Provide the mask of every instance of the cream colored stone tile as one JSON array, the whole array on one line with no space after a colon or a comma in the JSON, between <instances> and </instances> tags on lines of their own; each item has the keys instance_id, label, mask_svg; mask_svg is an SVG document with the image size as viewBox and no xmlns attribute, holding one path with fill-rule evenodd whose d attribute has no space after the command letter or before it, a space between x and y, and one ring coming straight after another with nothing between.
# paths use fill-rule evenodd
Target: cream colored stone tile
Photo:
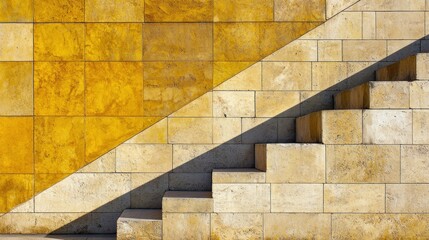
<instances>
[{"instance_id":1,"label":"cream colored stone tile","mask_svg":"<svg viewBox=\"0 0 429 240\"><path fill-rule=\"evenodd\" d=\"M416 145L414 146L410 145L401 146L401 183L429 183L429 145Z\"/></svg>"},{"instance_id":2,"label":"cream colored stone tile","mask_svg":"<svg viewBox=\"0 0 429 240\"><path fill-rule=\"evenodd\" d=\"M332 238L335 239L425 239L429 238L429 231L427 230L429 226L429 215L425 214L334 214L332 220Z\"/></svg>"},{"instance_id":3,"label":"cream colored stone tile","mask_svg":"<svg viewBox=\"0 0 429 240\"><path fill-rule=\"evenodd\" d=\"M262 80L263 90L311 90L311 62L265 62L262 64L263 68L263 78Z\"/></svg>"},{"instance_id":4,"label":"cream colored stone tile","mask_svg":"<svg viewBox=\"0 0 429 240\"><path fill-rule=\"evenodd\" d=\"M172 191L211 191L212 185L212 174L207 172L208 173L195 173L189 172L191 173L169 173L168 176L169 182L168 188Z\"/></svg>"},{"instance_id":5,"label":"cream colored stone tile","mask_svg":"<svg viewBox=\"0 0 429 240\"><path fill-rule=\"evenodd\" d=\"M410 82L373 82L369 84L370 88L370 98L369 107L372 108L406 108L406 109L410 108Z\"/></svg>"},{"instance_id":6,"label":"cream colored stone tile","mask_svg":"<svg viewBox=\"0 0 429 240\"><path fill-rule=\"evenodd\" d=\"M244 168L242 169L214 169L212 175L213 183L217 184L222 183L265 183L265 172L252 168Z\"/></svg>"},{"instance_id":7,"label":"cream colored stone tile","mask_svg":"<svg viewBox=\"0 0 429 240\"><path fill-rule=\"evenodd\" d=\"M399 61L411 55L414 55L420 52L421 48L421 46L420 41L410 40L387 40L387 45L388 55L387 53L388 58L385 60L396 62L394 61Z\"/></svg>"},{"instance_id":8,"label":"cream colored stone tile","mask_svg":"<svg viewBox=\"0 0 429 240\"><path fill-rule=\"evenodd\" d=\"M267 144L265 148L261 148L261 155L257 155L256 162L256 167L263 171L266 171L266 181L270 183L325 183L325 146L318 144Z\"/></svg>"},{"instance_id":9,"label":"cream colored stone tile","mask_svg":"<svg viewBox=\"0 0 429 240\"><path fill-rule=\"evenodd\" d=\"M241 118L213 118L213 143L240 143L241 141Z\"/></svg>"},{"instance_id":10,"label":"cream colored stone tile","mask_svg":"<svg viewBox=\"0 0 429 240\"><path fill-rule=\"evenodd\" d=\"M256 239L260 239L263 235L263 218L262 214L248 214L226 213L212 213L211 216L211 239Z\"/></svg>"},{"instance_id":11,"label":"cream colored stone tile","mask_svg":"<svg viewBox=\"0 0 429 240\"><path fill-rule=\"evenodd\" d=\"M338 40L320 40L322 41L318 41L318 60L321 61L342 61L343 56L342 55L343 48L342 45L342 41Z\"/></svg>"},{"instance_id":12,"label":"cream colored stone tile","mask_svg":"<svg viewBox=\"0 0 429 240\"><path fill-rule=\"evenodd\" d=\"M212 109L213 103L213 97L212 92L209 92L189 103L177 111L170 115L170 117L210 117L212 116L213 108Z\"/></svg>"},{"instance_id":13,"label":"cream colored stone tile","mask_svg":"<svg viewBox=\"0 0 429 240\"><path fill-rule=\"evenodd\" d=\"M348 40L343 42L344 46L343 50L345 55L343 57L345 61L379 61L387 56L386 49L386 41L382 40Z\"/></svg>"},{"instance_id":14,"label":"cream colored stone tile","mask_svg":"<svg viewBox=\"0 0 429 240\"><path fill-rule=\"evenodd\" d=\"M375 39L376 37L376 19L375 17L376 13L374 12L364 12L362 13L363 15L363 39Z\"/></svg>"},{"instance_id":15,"label":"cream colored stone tile","mask_svg":"<svg viewBox=\"0 0 429 240\"><path fill-rule=\"evenodd\" d=\"M255 99L255 93L252 91L213 91L213 117L255 117L255 109L254 105Z\"/></svg>"},{"instance_id":16,"label":"cream colored stone tile","mask_svg":"<svg viewBox=\"0 0 429 240\"><path fill-rule=\"evenodd\" d=\"M164 194L162 201L162 212L175 213L173 212L180 213L208 213L213 212L213 201L211 192L191 191L169 191Z\"/></svg>"},{"instance_id":17,"label":"cream colored stone tile","mask_svg":"<svg viewBox=\"0 0 429 240\"><path fill-rule=\"evenodd\" d=\"M423 12L377 12L376 17L377 39L417 39L421 38L425 36L425 25L424 21L425 17Z\"/></svg>"},{"instance_id":18,"label":"cream colored stone tile","mask_svg":"<svg viewBox=\"0 0 429 240\"><path fill-rule=\"evenodd\" d=\"M351 6L355 3L359 1L357 0L327 0L326 3L326 9L327 19L328 19L341 12L347 8Z\"/></svg>"},{"instance_id":19,"label":"cream colored stone tile","mask_svg":"<svg viewBox=\"0 0 429 240\"><path fill-rule=\"evenodd\" d=\"M323 184L271 184L271 212L301 212L299 213L308 212L323 212Z\"/></svg>"},{"instance_id":20,"label":"cream colored stone tile","mask_svg":"<svg viewBox=\"0 0 429 240\"><path fill-rule=\"evenodd\" d=\"M278 124L277 119L273 118L243 118L242 121L242 135L241 135L243 143L251 143L251 144L263 142L277 142L278 136L277 137L278 128Z\"/></svg>"},{"instance_id":21,"label":"cream colored stone tile","mask_svg":"<svg viewBox=\"0 0 429 240\"><path fill-rule=\"evenodd\" d=\"M34 212L34 197L29 200L19 205L11 210L10 213L29 213ZM0 216L1 217L2 213Z\"/></svg>"},{"instance_id":22,"label":"cream colored stone tile","mask_svg":"<svg viewBox=\"0 0 429 240\"><path fill-rule=\"evenodd\" d=\"M393 11L395 10L400 11L421 10L425 10L425 1L423 0L385 0L379 1L364 0L360 1L349 9L347 10L352 11Z\"/></svg>"},{"instance_id":23,"label":"cream colored stone tile","mask_svg":"<svg viewBox=\"0 0 429 240\"><path fill-rule=\"evenodd\" d=\"M238 168L249 168L254 167L254 144L224 144L220 145L216 144L209 145L195 144L184 144L186 145L177 144L173 145L173 166L174 172L179 173L179 172L184 173L196 172L203 173L211 173L213 169Z\"/></svg>"},{"instance_id":24,"label":"cream colored stone tile","mask_svg":"<svg viewBox=\"0 0 429 240\"><path fill-rule=\"evenodd\" d=\"M324 184L324 212L339 212L346 213L344 212L357 213L380 213L385 211L385 184Z\"/></svg>"},{"instance_id":25,"label":"cream colored stone tile","mask_svg":"<svg viewBox=\"0 0 429 240\"><path fill-rule=\"evenodd\" d=\"M89 212L93 211L100 212L119 212L126 208L129 208L130 200L130 174L121 174L85 173L76 173L71 175L57 184L39 194L35 198L35 212L42 212L58 213L67 212ZM105 203L112 202L109 204Z\"/></svg>"},{"instance_id":26,"label":"cream colored stone tile","mask_svg":"<svg viewBox=\"0 0 429 240\"><path fill-rule=\"evenodd\" d=\"M229 79L224 82L218 86L214 89L215 91L222 90L235 90L239 91L254 90L261 90L261 79L262 63L258 62Z\"/></svg>"},{"instance_id":27,"label":"cream colored stone tile","mask_svg":"<svg viewBox=\"0 0 429 240\"><path fill-rule=\"evenodd\" d=\"M414 110L413 113L413 120L412 125L413 131L412 136L413 134L413 139L412 143L415 144L429 144L429 110Z\"/></svg>"},{"instance_id":28,"label":"cream colored stone tile","mask_svg":"<svg viewBox=\"0 0 429 240\"><path fill-rule=\"evenodd\" d=\"M86 173L95 172L115 172L116 170L116 149L113 149L107 153L87 165L78 171L79 172L88 172Z\"/></svg>"},{"instance_id":29,"label":"cream colored stone tile","mask_svg":"<svg viewBox=\"0 0 429 240\"><path fill-rule=\"evenodd\" d=\"M210 239L210 213L163 213L163 239L168 240L186 240L193 239L206 240Z\"/></svg>"},{"instance_id":30,"label":"cream colored stone tile","mask_svg":"<svg viewBox=\"0 0 429 240\"><path fill-rule=\"evenodd\" d=\"M144 240L144 239L161 240L162 238L162 214L160 210L154 210L132 209L128 209L123 212L118 220L117 225L117 240L141 239Z\"/></svg>"},{"instance_id":31,"label":"cream colored stone tile","mask_svg":"<svg viewBox=\"0 0 429 240\"><path fill-rule=\"evenodd\" d=\"M330 214L298 214L276 213L268 213L264 215L264 239L330 239L331 219Z\"/></svg>"},{"instance_id":32,"label":"cream colored stone tile","mask_svg":"<svg viewBox=\"0 0 429 240\"><path fill-rule=\"evenodd\" d=\"M164 194L169 188L168 177L166 173L132 173L131 176L131 208L162 208L162 198Z\"/></svg>"},{"instance_id":33,"label":"cream colored stone tile","mask_svg":"<svg viewBox=\"0 0 429 240\"><path fill-rule=\"evenodd\" d=\"M386 186L386 212L391 213L429 213L429 206L428 202L429 196L429 184L390 184Z\"/></svg>"},{"instance_id":34,"label":"cream colored stone tile","mask_svg":"<svg viewBox=\"0 0 429 240\"><path fill-rule=\"evenodd\" d=\"M337 15L333 17L323 24L301 37L301 39L322 39L326 40L335 39L362 39L362 12L342 12Z\"/></svg>"},{"instance_id":35,"label":"cream colored stone tile","mask_svg":"<svg viewBox=\"0 0 429 240\"><path fill-rule=\"evenodd\" d=\"M280 61L278 62L285 61L317 61L317 40L299 40L299 39L290 43L268 56L262 61Z\"/></svg>"},{"instance_id":36,"label":"cream colored stone tile","mask_svg":"<svg viewBox=\"0 0 429 240\"><path fill-rule=\"evenodd\" d=\"M33 61L33 24L17 24L13 23L9 24L2 23L4 24L0 24L0 43L1 41L0 50L0 61Z\"/></svg>"},{"instance_id":37,"label":"cream colored stone tile","mask_svg":"<svg viewBox=\"0 0 429 240\"><path fill-rule=\"evenodd\" d=\"M223 212L235 213L238 212L251 212L255 213L262 212L270 212L270 184L213 184L214 212L220 213Z\"/></svg>"},{"instance_id":38,"label":"cream colored stone tile","mask_svg":"<svg viewBox=\"0 0 429 240\"><path fill-rule=\"evenodd\" d=\"M296 117L300 115L299 108L298 108L300 101L300 92L272 91L257 91L256 94L256 117Z\"/></svg>"},{"instance_id":39,"label":"cream colored stone tile","mask_svg":"<svg viewBox=\"0 0 429 240\"><path fill-rule=\"evenodd\" d=\"M121 144L116 150L116 172L169 172L172 168L172 146L167 144L158 144L154 145L146 144Z\"/></svg>"},{"instance_id":40,"label":"cream colored stone tile","mask_svg":"<svg viewBox=\"0 0 429 240\"><path fill-rule=\"evenodd\" d=\"M278 131L277 135L278 139L278 142L286 143L290 143L295 142L296 137L295 128L295 118L279 118L277 119L278 123Z\"/></svg>"},{"instance_id":41,"label":"cream colored stone tile","mask_svg":"<svg viewBox=\"0 0 429 240\"><path fill-rule=\"evenodd\" d=\"M312 64L312 90L325 90L329 88L332 90L340 89L344 88L346 84L344 81L347 77L347 63L343 62L317 62Z\"/></svg>"},{"instance_id":42,"label":"cream colored stone tile","mask_svg":"<svg viewBox=\"0 0 429 240\"><path fill-rule=\"evenodd\" d=\"M363 110L363 144L411 144L413 141L413 115L411 110Z\"/></svg>"},{"instance_id":43,"label":"cream colored stone tile","mask_svg":"<svg viewBox=\"0 0 429 240\"><path fill-rule=\"evenodd\" d=\"M400 182L400 146L388 145L330 145L326 147L326 165L327 183L396 183Z\"/></svg>"},{"instance_id":44,"label":"cream colored stone tile","mask_svg":"<svg viewBox=\"0 0 429 240\"><path fill-rule=\"evenodd\" d=\"M212 133L212 118L168 118L168 142L171 143L212 143L213 134Z\"/></svg>"},{"instance_id":45,"label":"cream colored stone tile","mask_svg":"<svg viewBox=\"0 0 429 240\"><path fill-rule=\"evenodd\" d=\"M158 122L143 131L127 141L124 143L147 143L151 144L162 143L167 143L167 118L164 118Z\"/></svg>"},{"instance_id":46,"label":"cream colored stone tile","mask_svg":"<svg viewBox=\"0 0 429 240\"><path fill-rule=\"evenodd\" d=\"M414 81L410 83L410 107L413 108L429 108L429 81Z\"/></svg>"}]
</instances>

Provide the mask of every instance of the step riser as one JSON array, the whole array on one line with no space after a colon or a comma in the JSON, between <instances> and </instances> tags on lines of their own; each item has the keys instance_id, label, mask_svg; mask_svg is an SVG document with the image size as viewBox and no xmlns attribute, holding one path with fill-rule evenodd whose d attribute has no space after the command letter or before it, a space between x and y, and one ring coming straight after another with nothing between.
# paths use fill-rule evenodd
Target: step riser
<instances>
[{"instance_id":1,"label":"step riser","mask_svg":"<svg viewBox=\"0 0 429 240\"><path fill-rule=\"evenodd\" d=\"M161 210L154 210L132 209L126 209L121 215L117 222L117 239L120 240L141 239L142 240L162 240L162 221Z\"/></svg>"},{"instance_id":2,"label":"step riser","mask_svg":"<svg viewBox=\"0 0 429 240\"><path fill-rule=\"evenodd\" d=\"M162 209L163 213L200 213L213 212L213 201L211 192L176 192L172 191L170 192L166 192L162 200Z\"/></svg>"},{"instance_id":3,"label":"step riser","mask_svg":"<svg viewBox=\"0 0 429 240\"><path fill-rule=\"evenodd\" d=\"M376 71L376 81L404 81L425 80L429 80L429 54L425 53L421 53L414 56L411 56L393 64L380 69Z\"/></svg>"}]
</instances>

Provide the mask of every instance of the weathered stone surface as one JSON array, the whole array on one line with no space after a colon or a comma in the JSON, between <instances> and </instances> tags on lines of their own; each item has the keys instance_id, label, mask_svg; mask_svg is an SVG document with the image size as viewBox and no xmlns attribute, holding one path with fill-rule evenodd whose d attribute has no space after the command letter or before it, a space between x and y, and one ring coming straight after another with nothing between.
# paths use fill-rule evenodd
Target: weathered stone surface
<instances>
[{"instance_id":1,"label":"weathered stone surface","mask_svg":"<svg viewBox=\"0 0 429 240\"><path fill-rule=\"evenodd\" d=\"M212 173L200 173L190 172L188 173L169 173L168 176L169 181L168 184L168 189L172 191L211 191L212 187Z\"/></svg>"},{"instance_id":2,"label":"weathered stone surface","mask_svg":"<svg viewBox=\"0 0 429 240\"><path fill-rule=\"evenodd\" d=\"M343 81L347 78L347 63L343 62L316 62L312 64L312 90L325 90L329 88L331 90L338 90L343 88L347 84Z\"/></svg>"},{"instance_id":3,"label":"weathered stone surface","mask_svg":"<svg viewBox=\"0 0 429 240\"><path fill-rule=\"evenodd\" d=\"M425 32L424 19L424 13L420 12L378 12L376 17L377 35L378 39L418 39L424 36ZM399 32L398 29L403 29Z\"/></svg>"},{"instance_id":4,"label":"weathered stone surface","mask_svg":"<svg viewBox=\"0 0 429 240\"><path fill-rule=\"evenodd\" d=\"M162 198L165 192L165 191L169 190L169 179L167 173L131 173L131 191L130 195L131 199L131 208L162 208Z\"/></svg>"},{"instance_id":5,"label":"weathered stone surface","mask_svg":"<svg viewBox=\"0 0 429 240\"><path fill-rule=\"evenodd\" d=\"M429 110L414 110L413 113L413 123L412 121L413 129L413 134L412 132L413 138L413 144L429 144Z\"/></svg>"},{"instance_id":6,"label":"weathered stone surface","mask_svg":"<svg viewBox=\"0 0 429 240\"><path fill-rule=\"evenodd\" d=\"M213 182L214 184L227 183L265 183L265 178L266 173L258 170L256 169L250 168L244 169L217 169L213 170L212 176Z\"/></svg>"},{"instance_id":7,"label":"weathered stone surface","mask_svg":"<svg viewBox=\"0 0 429 240\"><path fill-rule=\"evenodd\" d=\"M170 117L212 117L213 108L212 110L213 103L212 100L213 99L212 92L209 92L189 103L172 114L171 113Z\"/></svg>"},{"instance_id":8,"label":"weathered stone surface","mask_svg":"<svg viewBox=\"0 0 429 240\"><path fill-rule=\"evenodd\" d=\"M2 23L0 26L0 42L2 42L0 49L0 61L33 61L33 34L34 36L33 28L33 24L8 24ZM3 18L3 14L0 14L1 15Z\"/></svg>"},{"instance_id":9,"label":"weathered stone surface","mask_svg":"<svg viewBox=\"0 0 429 240\"><path fill-rule=\"evenodd\" d=\"M328 21L301 37L301 39L321 39L325 40L336 39L362 39L362 12L342 12L337 15L333 17Z\"/></svg>"},{"instance_id":10,"label":"weathered stone surface","mask_svg":"<svg viewBox=\"0 0 429 240\"><path fill-rule=\"evenodd\" d=\"M407 57L395 63L382 68L376 71L376 81L404 81L425 80L429 80L429 73L427 70L429 67L429 54L425 53L419 53L419 54Z\"/></svg>"},{"instance_id":11,"label":"weathered stone surface","mask_svg":"<svg viewBox=\"0 0 429 240\"><path fill-rule=\"evenodd\" d=\"M167 143L167 118L164 118L158 122L143 131L127 141L124 143L146 143L150 144L163 143Z\"/></svg>"},{"instance_id":12,"label":"weathered stone surface","mask_svg":"<svg viewBox=\"0 0 429 240\"><path fill-rule=\"evenodd\" d=\"M264 62L263 65L262 77L263 89L266 90L311 90L311 62ZM298 53L292 53L292 49L289 54L295 55Z\"/></svg>"},{"instance_id":13,"label":"weathered stone surface","mask_svg":"<svg viewBox=\"0 0 429 240\"><path fill-rule=\"evenodd\" d=\"M363 12L363 39L375 39L376 37L376 13L374 12Z\"/></svg>"},{"instance_id":14,"label":"weathered stone surface","mask_svg":"<svg viewBox=\"0 0 429 240\"><path fill-rule=\"evenodd\" d=\"M34 0L34 6L33 4L34 12L34 21L37 22L84 22L84 18L85 0L78 0L74 1L60 2L53 0Z\"/></svg>"},{"instance_id":15,"label":"weathered stone surface","mask_svg":"<svg viewBox=\"0 0 429 240\"><path fill-rule=\"evenodd\" d=\"M119 172L166 172L172 170L172 146L165 144L121 144L116 150L117 154L116 171Z\"/></svg>"},{"instance_id":16,"label":"weathered stone surface","mask_svg":"<svg viewBox=\"0 0 429 240\"><path fill-rule=\"evenodd\" d=\"M241 136L242 122L241 118L213 118L213 142L216 143L226 143L224 142L233 143L240 143L241 141Z\"/></svg>"},{"instance_id":17,"label":"weathered stone surface","mask_svg":"<svg viewBox=\"0 0 429 240\"><path fill-rule=\"evenodd\" d=\"M271 184L271 212L296 212L300 213L305 212L323 212L323 184Z\"/></svg>"},{"instance_id":18,"label":"weathered stone surface","mask_svg":"<svg viewBox=\"0 0 429 240\"><path fill-rule=\"evenodd\" d=\"M242 135L241 135L243 143L249 143L253 144L261 142L277 142L278 136L277 137L278 127L277 118L242 118Z\"/></svg>"},{"instance_id":19,"label":"weathered stone surface","mask_svg":"<svg viewBox=\"0 0 429 240\"><path fill-rule=\"evenodd\" d=\"M162 240L162 214L161 210L153 210L131 209L126 209L121 215L117 222L117 240L135 240L139 239L144 240Z\"/></svg>"},{"instance_id":20,"label":"weathered stone surface","mask_svg":"<svg viewBox=\"0 0 429 240\"><path fill-rule=\"evenodd\" d=\"M413 115L411 110L363 110L363 143L368 144L411 144L413 141L413 132L412 127Z\"/></svg>"},{"instance_id":21,"label":"weathered stone surface","mask_svg":"<svg viewBox=\"0 0 429 240\"><path fill-rule=\"evenodd\" d=\"M363 213L380 213L385 211L385 185L381 184L326 184L324 187L324 212L339 212L346 213L344 212Z\"/></svg>"},{"instance_id":22,"label":"weathered stone surface","mask_svg":"<svg viewBox=\"0 0 429 240\"><path fill-rule=\"evenodd\" d=\"M391 213L429 213L429 206L428 202L429 196L429 184L387 184L386 187L386 212Z\"/></svg>"},{"instance_id":23,"label":"weathered stone surface","mask_svg":"<svg viewBox=\"0 0 429 240\"><path fill-rule=\"evenodd\" d=\"M349 9L347 10L352 11L396 11L403 11L424 10L425 8L425 4L424 0L385 0L381 1L361 1L356 4Z\"/></svg>"},{"instance_id":24,"label":"weathered stone surface","mask_svg":"<svg viewBox=\"0 0 429 240\"><path fill-rule=\"evenodd\" d=\"M232 213L237 212L268 212L270 209L270 184L213 184L214 211L219 213L224 212L228 212Z\"/></svg>"},{"instance_id":25,"label":"weathered stone surface","mask_svg":"<svg viewBox=\"0 0 429 240\"><path fill-rule=\"evenodd\" d=\"M343 42L339 40L320 40L322 41L318 41L318 60L321 61L342 61L343 59Z\"/></svg>"},{"instance_id":26,"label":"weathered stone surface","mask_svg":"<svg viewBox=\"0 0 429 240\"><path fill-rule=\"evenodd\" d=\"M415 145L417 146L410 145L401 146L401 183L429 183L429 145Z\"/></svg>"},{"instance_id":27,"label":"weathered stone surface","mask_svg":"<svg viewBox=\"0 0 429 240\"><path fill-rule=\"evenodd\" d=\"M317 40L304 40L298 39L276 51L264 59L263 61L317 61Z\"/></svg>"},{"instance_id":28,"label":"weathered stone surface","mask_svg":"<svg viewBox=\"0 0 429 240\"><path fill-rule=\"evenodd\" d=\"M382 40L348 40L343 42L343 54L344 52L343 61L378 61L386 57L387 55L386 41Z\"/></svg>"},{"instance_id":29,"label":"weathered stone surface","mask_svg":"<svg viewBox=\"0 0 429 240\"><path fill-rule=\"evenodd\" d=\"M263 235L263 218L262 214L248 214L226 213L212 213L211 216L211 240L234 239L260 239Z\"/></svg>"},{"instance_id":30,"label":"weathered stone surface","mask_svg":"<svg viewBox=\"0 0 429 240\"><path fill-rule=\"evenodd\" d=\"M210 239L210 213L163 213L163 239L168 240L178 240L199 239L201 240Z\"/></svg>"},{"instance_id":31,"label":"weathered stone surface","mask_svg":"<svg viewBox=\"0 0 429 240\"><path fill-rule=\"evenodd\" d=\"M199 143L212 143L213 136L212 127L213 118L168 118L168 143L188 143L192 144Z\"/></svg>"},{"instance_id":32,"label":"weathered stone surface","mask_svg":"<svg viewBox=\"0 0 429 240\"><path fill-rule=\"evenodd\" d=\"M297 214L275 213L268 213L264 215L264 238L267 239L330 239L331 220L331 216L328 214Z\"/></svg>"},{"instance_id":33,"label":"weathered stone surface","mask_svg":"<svg viewBox=\"0 0 429 240\"><path fill-rule=\"evenodd\" d=\"M300 96L299 92L279 91L263 91L261 92L256 92L256 117L296 117L300 115L298 106L300 102Z\"/></svg>"},{"instance_id":34,"label":"weathered stone surface","mask_svg":"<svg viewBox=\"0 0 429 240\"><path fill-rule=\"evenodd\" d=\"M256 167L261 170L266 172L266 181L270 183L321 183L325 182L325 146L314 144L260 144L256 146Z\"/></svg>"},{"instance_id":35,"label":"weathered stone surface","mask_svg":"<svg viewBox=\"0 0 429 240\"><path fill-rule=\"evenodd\" d=\"M400 146L388 145L331 145L326 147L326 164L327 182L332 183L396 183L400 182L400 167L401 163L400 156L401 153Z\"/></svg>"},{"instance_id":36,"label":"weathered stone surface","mask_svg":"<svg viewBox=\"0 0 429 240\"><path fill-rule=\"evenodd\" d=\"M77 172L95 173L98 172L108 172L112 173L116 171L116 149L113 149L99 158L85 166Z\"/></svg>"},{"instance_id":37,"label":"weathered stone surface","mask_svg":"<svg viewBox=\"0 0 429 240\"><path fill-rule=\"evenodd\" d=\"M216 22L244 22L248 21L252 22L257 21L273 21L274 12L273 5L273 1L269 0L214 0L214 16L213 20Z\"/></svg>"},{"instance_id":38,"label":"weathered stone surface","mask_svg":"<svg viewBox=\"0 0 429 240\"><path fill-rule=\"evenodd\" d=\"M113 0L85 0L85 21L90 22L143 22L145 9L144 8L144 0L131 0L127 1Z\"/></svg>"},{"instance_id":39,"label":"weathered stone surface","mask_svg":"<svg viewBox=\"0 0 429 240\"><path fill-rule=\"evenodd\" d=\"M341 12L351 6L353 6L354 3L358 2L358 0L327 0L326 3L326 8L327 20L340 12Z\"/></svg>"},{"instance_id":40,"label":"weathered stone surface","mask_svg":"<svg viewBox=\"0 0 429 240\"><path fill-rule=\"evenodd\" d=\"M214 117L255 117L255 92L251 91L213 91L213 113Z\"/></svg>"},{"instance_id":41,"label":"weathered stone surface","mask_svg":"<svg viewBox=\"0 0 429 240\"><path fill-rule=\"evenodd\" d=\"M410 83L410 107L413 108L429 108L429 81L414 81Z\"/></svg>"},{"instance_id":42,"label":"weathered stone surface","mask_svg":"<svg viewBox=\"0 0 429 240\"><path fill-rule=\"evenodd\" d=\"M143 2L145 3L144 18L145 22L209 22L213 20L213 0L195 0L187 1L165 0L148 0Z\"/></svg>"},{"instance_id":43,"label":"weathered stone surface","mask_svg":"<svg viewBox=\"0 0 429 240\"><path fill-rule=\"evenodd\" d=\"M239 91L239 90L243 91L250 90L261 90L262 74L262 63L259 62L254 64L249 67L238 73L234 71L233 72L234 75L230 77L228 73L229 73L229 69L225 69L224 65L228 66L232 63L224 62L214 62L214 80L215 91L222 90L228 91L235 90ZM224 80L228 80L216 87L217 78ZM238 62L237 65L242 63Z\"/></svg>"},{"instance_id":44,"label":"weathered stone surface","mask_svg":"<svg viewBox=\"0 0 429 240\"><path fill-rule=\"evenodd\" d=\"M164 194L162 202L162 211L165 213L208 213L213 212L213 200L211 192L184 191L169 191Z\"/></svg>"},{"instance_id":45,"label":"weathered stone surface","mask_svg":"<svg viewBox=\"0 0 429 240\"><path fill-rule=\"evenodd\" d=\"M326 6L326 2L321 0L312 0L304 2L297 0L275 0L274 2L275 16L275 21L325 21L326 18L325 13ZM292 12L291 9L295 9Z\"/></svg>"}]
</instances>

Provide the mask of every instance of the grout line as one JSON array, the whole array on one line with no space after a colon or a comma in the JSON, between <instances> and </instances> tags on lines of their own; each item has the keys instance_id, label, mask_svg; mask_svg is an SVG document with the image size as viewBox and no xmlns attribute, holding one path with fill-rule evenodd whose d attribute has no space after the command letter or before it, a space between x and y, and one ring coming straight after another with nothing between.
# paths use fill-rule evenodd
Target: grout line
<instances>
[{"instance_id":1,"label":"grout line","mask_svg":"<svg viewBox=\"0 0 429 240\"><path fill-rule=\"evenodd\" d=\"M33 130L33 159L33 194L32 198L33 206L33 212L37 212L35 211L36 205L35 201L36 189L36 170L35 166L36 162L35 160L36 158L35 129L36 125L35 118L36 109L35 104L35 86L34 82L35 70L35 60L34 62L35 56L35 26L34 22L35 18L35 7L34 0L32 4L33 16L33 45L33 54L32 65L33 93Z\"/></svg>"}]
</instances>

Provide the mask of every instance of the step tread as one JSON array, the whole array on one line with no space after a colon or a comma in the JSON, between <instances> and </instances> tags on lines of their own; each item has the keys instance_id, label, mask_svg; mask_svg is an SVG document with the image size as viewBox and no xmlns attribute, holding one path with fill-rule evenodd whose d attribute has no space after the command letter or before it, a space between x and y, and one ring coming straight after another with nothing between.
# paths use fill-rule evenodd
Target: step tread
<instances>
[{"instance_id":1,"label":"step tread","mask_svg":"<svg viewBox=\"0 0 429 240\"><path fill-rule=\"evenodd\" d=\"M195 212L193 213L209 212L213 212L213 203L212 192L202 191L169 191L164 194L162 201L163 210L161 210L165 213L188 213Z\"/></svg>"},{"instance_id":2,"label":"step tread","mask_svg":"<svg viewBox=\"0 0 429 240\"><path fill-rule=\"evenodd\" d=\"M239 169L214 169L212 174L213 180L213 184L224 184L245 183L258 183L265 182L265 172L257 169L255 168L243 168Z\"/></svg>"},{"instance_id":3,"label":"step tread","mask_svg":"<svg viewBox=\"0 0 429 240\"><path fill-rule=\"evenodd\" d=\"M168 191L164 194L164 198L181 199L187 199L191 198L196 199L211 199L212 197L212 192L208 191Z\"/></svg>"},{"instance_id":4,"label":"step tread","mask_svg":"<svg viewBox=\"0 0 429 240\"><path fill-rule=\"evenodd\" d=\"M162 210L160 209L127 209L122 212L122 213L119 218L118 221L162 221Z\"/></svg>"}]
</instances>

